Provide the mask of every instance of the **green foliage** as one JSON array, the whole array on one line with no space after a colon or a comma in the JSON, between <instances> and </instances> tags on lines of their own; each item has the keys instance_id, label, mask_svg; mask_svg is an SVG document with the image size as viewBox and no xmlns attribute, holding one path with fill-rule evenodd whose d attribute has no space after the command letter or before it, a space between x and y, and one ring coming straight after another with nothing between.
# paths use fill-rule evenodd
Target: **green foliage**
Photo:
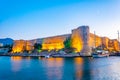
<instances>
[{"instance_id":1,"label":"green foliage","mask_svg":"<svg viewBox=\"0 0 120 80\"><path fill-rule=\"evenodd\" d=\"M71 39L66 39L66 41L64 41L64 44L65 48L71 48Z\"/></svg>"},{"instance_id":2,"label":"green foliage","mask_svg":"<svg viewBox=\"0 0 120 80\"><path fill-rule=\"evenodd\" d=\"M71 39L69 37L68 40L67 38L65 42L64 40L64 49L63 50L67 53L73 53L75 49L71 47Z\"/></svg>"},{"instance_id":3,"label":"green foliage","mask_svg":"<svg viewBox=\"0 0 120 80\"><path fill-rule=\"evenodd\" d=\"M38 43L35 43L34 45L34 49L41 50L42 49L42 45Z\"/></svg>"},{"instance_id":4,"label":"green foliage","mask_svg":"<svg viewBox=\"0 0 120 80\"><path fill-rule=\"evenodd\" d=\"M43 50L39 49L36 51L40 52Z\"/></svg>"}]
</instances>

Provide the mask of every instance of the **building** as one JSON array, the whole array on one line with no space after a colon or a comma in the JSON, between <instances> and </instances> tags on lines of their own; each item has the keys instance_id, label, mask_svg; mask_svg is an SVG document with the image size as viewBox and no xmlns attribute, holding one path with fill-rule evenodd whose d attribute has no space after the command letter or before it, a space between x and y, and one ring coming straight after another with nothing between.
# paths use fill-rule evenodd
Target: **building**
<instances>
[{"instance_id":1,"label":"building","mask_svg":"<svg viewBox=\"0 0 120 80\"><path fill-rule=\"evenodd\" d=\"M90 33L90 31L89 26L81 26L75 29L73 29L71 34L68 34L56 36L44 38L36 39L27 41L23 40L19 40L14 42L13 48L13 52L21 52L25 50L25 49L30 50L34 49L33 48L33 45L36 43L38 43L42 45L42 49L45 50L59 50L64 48L65 47L64 45L64 41L68 39L72 40L71 41L71 47L74 48L75 48L75 52L80 53L84 56L88 56L91 55L92 49L95 48L101 47L102 48L103 46L103 49L112 50L118 51L119 49L118 41L116 40L112 40L106 37L102 37L94 34L92 33Z\"/></svg>"},{"instance_id":2,"label":"building","mask_svg":"<svg viewBox=\"0 0 120 80\"><path fill-rule=\"evenodd\" d=\"M0 43L0 47L3 47L3 43Z\"/></svg>"},{"instance_id":3,"label":"building","mask_svg":"<svg viewBox=\"0 0 120 80\"><path fill-rule=\"evenodd\" d=\"M0 54L3 54L8 53L9 49L7 48L0 48Z\"/></svg>"},{"instance_id":4,"label":"building","mask_svg":"<svg viewBox=\"0 0 120 80\"><path fill-rule=\"evenodd\" d=\"M21 52L28 51L32 51L34 49L33 45L31 41L21 40L15 40L14 43L12 50L13 53Z\"/></svg>"}]
</instances>

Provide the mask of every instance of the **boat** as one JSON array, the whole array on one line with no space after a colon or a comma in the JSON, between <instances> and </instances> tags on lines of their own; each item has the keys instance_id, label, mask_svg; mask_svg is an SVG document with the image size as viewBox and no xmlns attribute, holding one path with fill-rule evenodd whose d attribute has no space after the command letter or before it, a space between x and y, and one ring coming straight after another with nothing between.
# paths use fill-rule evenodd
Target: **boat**
<instances>
[{"instance_id":1,"label":"boat","mask_svg":"<svg viewBox=\"0 0 120 80\"><path fill-rule=\"evenodd\" d=\"M101 49L100 50L96 50L96 38L95 34L96 35L94 30L94 47L95 51L96 52L92 53L92 57L94 58L107 57L109 56L109 52L105 50L103 50L103 47L101 43Z\"/></svg>"},{"instance_id":2,"label":"boat","mask_svg":"<svg viewBox=\"0 0 120 80\"><path fill-rule=\"evenodd\" d=\"M108 57L109 55L108 51L101 50L97 50L96 52L92 54L92 57L95 58Z\"/></svg>"},{"instance_id":3,"label":"boat","mask_svg":"<svg viewBox=\"0 0 120 80\"><path fill-rule=\"evenodd\" d=\"M45 58L50 58L50 55L46 55Z\"/></svg>"}]
</instances>

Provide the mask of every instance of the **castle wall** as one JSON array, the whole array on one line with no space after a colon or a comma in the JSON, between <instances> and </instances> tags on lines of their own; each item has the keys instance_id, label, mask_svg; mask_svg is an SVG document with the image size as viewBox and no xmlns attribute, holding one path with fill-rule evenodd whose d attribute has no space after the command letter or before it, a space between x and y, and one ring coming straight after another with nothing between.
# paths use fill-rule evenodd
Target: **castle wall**
<instances>
[{"instance_id":1,"label":"castle wall","mask_svg":"<svg viewBox=\"0 0 120 80\"><path fill-rule=\"evenodd\" d=\"M66 39L66 37L62 36L58 36L54 37L46 38L43 40L42 46L42 49L45 50L58 50L64 48L64 42Z\"/></svg>"},{"instance_id":2,"label":"castle wall","mask_svg":"<svg viewBox=\"0 0 120 80\"><path fill-rule=\"evenodd\" d=\"M108 43L110 39L106 37L102 37L102 43L107 50L108 48Z\"/></svg>"},{"instance_id":3,"label":"castle wall","mask_svg":"<svg viewBox=\"0 0 120 80\"><path fill-rule=\"evenodd\" d=\"M34 44L37 43L42 44L42 49L45 50L58 50L64 48L64 41L69 38L71 39L71 48L72 46L75 50L75 52L79 52L82 54L80 55L87 56L91 55L91 52L92 48L96 48L100 46L104 46L104 49L107 49L111 51L112 50L118 51L119 49L118 40L112 40L106 37L101 37L97 35L93 35L95 34L89 32L89 27L87 26L81 26L76 29L73 29L72 32L72 34L61 35L57 36L50 37L38 39L25 41L26 40L16 40L14 41L13 50L12 48L13 52L24 52L22 51L27 50L29 51L34 49Z\"/></svg>"},{"instance_id":4,"label":"castle wall","mask_svg":"<svg viewBox=\"0 0 120 80\"><path fill-rule=\"evenodd\" d=\"M89 39L90 41L89 37L90 39L89 31L89 27L87 26L80 26L82 27L78 27L77 29L72 30L72 38L71 36L72 42L72 47L77 49L77 53L78 52L82 53L80 54L84 56L89 56L90 54Z\"/></svg>"},{"instance_id":5,"label":"castle wall","mask_svg":"<svg viewBox=\"0 0 120 80\"><path fill-rule=\"evenodd\" d=\"M25 41L23 40L15 40L14 43L12 50L14 53L19 52L23 52L25 49Z\"/></svg>"},{"instance_id":6,"label":"castle wall","mask_svg":"<svg viewBox=\"0 0 120 80\"><path fill-rule=\"evenodd\" d=\"M114 39L115 40L109 40L108 45L109 43L108 48L111 52L112 51L119 51L119 47L118 40Z\"/></svg>"},{"instance_id":7,"label":"castle wall","mask_svg":"<svg viewBox=\"0 0 120 80\"><path fill-rule=\"evenodd\" d=\"M81 33L79 29L75 29L73 30L72 30L71 43L72 41L71 46L71 47L75 49L75 52L81 52L83 48L83 42Z\"/></svg>"},{"instance_id":8,"label":"castle wall","mask_svg":"<svg viewBox=\"0 0 120 80\"><path fill-rule=\"evenodd\" d=\"M16 40L15 39L14 44L12 49L13 53L20 52L22 52L26 50L29 51L33 50L34 48L33 44L29 41L21 40Z\"/></svg>"},{"instance_id":9,"label":"castle wall","mask_svg":"<svg viewBox=\"0 0 120 80\"><path fill-rule=\"evenodd\" d=\"M102 38L98 36L91 33L90 34L89 46L94 48L102 45Z\"/></svg>"}]
</instances>

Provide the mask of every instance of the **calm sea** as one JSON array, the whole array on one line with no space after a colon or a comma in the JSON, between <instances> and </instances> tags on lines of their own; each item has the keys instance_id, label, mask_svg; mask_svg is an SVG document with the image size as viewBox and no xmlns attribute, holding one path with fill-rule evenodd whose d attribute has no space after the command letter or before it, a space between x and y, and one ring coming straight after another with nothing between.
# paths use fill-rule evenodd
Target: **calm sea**
<instances>
[{"instance_id":1,"label":"calm sea","mask_svg":"<svg viewBox=\"0 0 120 80\"><path fill-rule=\"evenodd\" d=\"M98 58L83 58L79 57L73 58L49 58L49 59L38 57L8 57L0 56L0 80L120 80L120 59L119 55L118 57Z\"/></svg>"}]
</instances>

